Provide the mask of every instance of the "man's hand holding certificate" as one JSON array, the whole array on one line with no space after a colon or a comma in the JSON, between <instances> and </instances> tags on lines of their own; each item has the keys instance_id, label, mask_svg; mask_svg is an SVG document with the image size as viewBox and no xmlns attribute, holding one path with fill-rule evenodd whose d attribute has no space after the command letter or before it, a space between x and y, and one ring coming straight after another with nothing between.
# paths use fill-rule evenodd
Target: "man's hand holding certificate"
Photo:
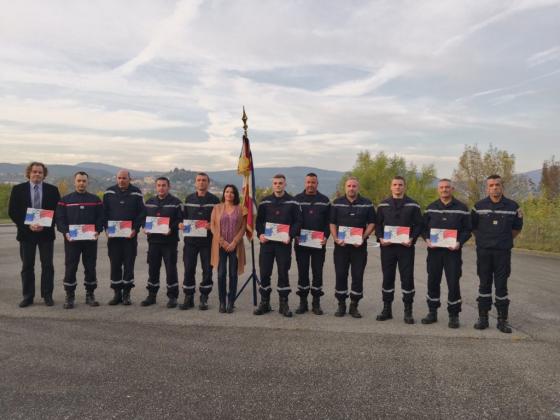
<instances>
[{"instance_id":1,"label":"man's hand holding certificate","mask_svg":"<svg viewBox=\"0 0 560 420\"><path fill-rule=\"evenodd\" d=\"M48 227L52 226L54 214L54 210L47 210L31 208L27 208L24 224L28 225L37 226Z\"/></svg>"},{"instance_id":2,"label":"man's hand holding certificate","mask_svg":"<svg viewBox=\"0 0 560 420\"><path fill-rule=\"evenodd\" d=\"M383 242L388 243L410 245L410 227L402 226L390 226L386 225L384 227L384 231Z\"/></svg>"},{"instance_id":3,"label":"man's hand holding certificate","mask_svg":"<svg viewBox=\"0 0 560 420\"><path fill-rule=\"evenodd\" d=\"M337 236L338 240L343 241L346 246L346 244L353 245L362 245L363 241L363 228L343 226L338 226L338 234Z\"/></svg>"},{"instance_id":4,"label":"man's hand holding certificate","mask_svg":"<svg viewBox=\"0 0 560 420\"><path fill-rule=\"evenodd\" d=\"M298 245L302 246L314 248L322 248L323 244L324 236L324 232L305 229L301 229L300 235L298 239Z\"/></svg>"},{"instance_id":5,"label":"man's hand holding certificate","mask_svg":"<svg viewBox=\"0 0 560 420\"><path fill-rule=\"evenodd\" d=\"M170 231L169 222L170 224L170 217L165 217L147 216L146 219L144 228L146 233L153 234L162 234L167 235Z\"/></svg>"},{"instance_id":6,"label":"man's hand holding certificate","mask_svg":"<svg viewBox=\"0 0 560 420\"><path fill-rule=\"evenodd\" d=\"M107 228L107 234L109 238L130 238L132 234L132 221L113 221L109 220Z\"/></svg>"},{"instance_id":7,"label":"man's hand holding certificate","mask_svg":"<svg viewBox=\"0 0 560 420\"><path fill-rule=\"evenodd\" d=\"M286 243L290 241L289 231L291 226L284 224L280 224L276 223L266 222L265 227L264 235L267 240L276 241Z\"/></svg>"},{"instance_id":8,"label":"man's hand holding certificate","mask_svg":"<svg viewBox=\"0 0 560 420\"><path fill-rule=\"evenodd\" d=\"M446 229L430 228L430 245L433 247L439 247L453 249L458 249L457 236L457 230L453 229Z\"/></svg>"},{"instance_id":9,"label":"man's hand holding certificate","mask_svg":"<svg viewBox=\"0 0 560 420\"><path fill-rule=\"evenodd\" d=\"M193 237L207 237L209 224L207 220L197 220L183 219L183 232L184 236Z\"/></svg>"},{"instance_id":10,"label":"man's hand holding certificate","mask_svg":"<svg viewBox=\"0 0 560 420\"><path fill-rule=\"evenodd\" d=\"M96 240L98 235L95 228L95 225L91 224L87 224L83 225L69 225L69 231L66 238L70 241L91 240Z\"/></svg>"}]
</instances>

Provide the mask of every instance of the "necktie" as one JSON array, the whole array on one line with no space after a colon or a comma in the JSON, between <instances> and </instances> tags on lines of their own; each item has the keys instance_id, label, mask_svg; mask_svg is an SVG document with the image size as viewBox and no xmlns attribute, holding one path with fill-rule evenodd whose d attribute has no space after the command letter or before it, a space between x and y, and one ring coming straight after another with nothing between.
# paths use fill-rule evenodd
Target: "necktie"
<instances>
[{"instance_id":1,"label":"necktie","mask_svg":"<svg viewBox=\"0 0 560 420\"><path fill-rule=\"evenodd\" d=\"M34 189L33 206L35 208L41 208L41 203L40 196L39 185L35 184L37 185L34 185Z\"/></svg>"}]
</instances>

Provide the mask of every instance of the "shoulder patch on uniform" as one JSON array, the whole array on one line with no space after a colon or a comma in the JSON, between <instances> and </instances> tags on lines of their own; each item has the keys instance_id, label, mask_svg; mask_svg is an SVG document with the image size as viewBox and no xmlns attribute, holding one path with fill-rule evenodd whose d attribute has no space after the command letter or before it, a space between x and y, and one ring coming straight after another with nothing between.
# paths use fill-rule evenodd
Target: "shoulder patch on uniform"
<instances>
[{"instance_id":1,"label":"shoulder patch on uniform","mask_svg":"<svg viewBox=\"0 0 560 420\"><path fill-rule=\"evenodd\" d=\"M519 207L517 210L517 215L519 218L523 218L524 214L523 215L523 210Z\"/></svg>"}]
</instances>

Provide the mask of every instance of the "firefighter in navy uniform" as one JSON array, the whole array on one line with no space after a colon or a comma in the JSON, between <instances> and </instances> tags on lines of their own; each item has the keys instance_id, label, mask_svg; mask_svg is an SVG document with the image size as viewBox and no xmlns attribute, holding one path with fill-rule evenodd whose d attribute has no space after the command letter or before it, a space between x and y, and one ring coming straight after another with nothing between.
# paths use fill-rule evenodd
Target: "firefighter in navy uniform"
<instances>
[{"instance_id":1,"label":"firefighter in navy uniform","mask_svg":"<svg viewBox=\"0 0 560 420\"><path fill-rule=\"evenodd\" d=\"M201 172L196 175L195 182L196 192L186 197L184 205L184 219L193 220L204 220L208 222L207 237L184 237L183 261L184 263L184 277L183 288L185 295L184 303L180 305L180 309L185 310L192 308L194 305L194 297L196 285L195 277L198 257L200 254L200 259L202 271L202 280L199 286L200 298L199 310L208 310L208 297L212 289L213 284L212 277L211 254L212 234L210 230L210 224L212 209L221 202L216 196L208 191L209 183L209 176L205 173ZM179 229L183 229L182 222Z\"/></svg>"},{"instance_id":2,"label":"firefighter in navy uniform","mask_svg":"<svg viewBox=\"0 0 560 420\"><path fill-rule=\"evenodd\" d=\"M141 302L141 306L148 306L156 303L156 298L160 285L160 277L161 261L163 260L166 272L167 292L168 299L167 308L176 308L179 291L177 268L178 243L179 239L178 232L178 226L182 219L181 200L169 193L170 185L169 179L165 177L160 177L156 179L156 195L145 202L146 216L159 217L169 217L169 230L167 234L147 233L148 241L148 247L147 260L149 268L149 275L147 284L148 296Z\"/></svg>"},{"instance_id":3,"label":"firefighter in navy uniform","mask_svg":"<svg viewBox=\"0 0 560 420\"><path fill-rule=\"evenodd\" d=\"M261 315L271 311L270 301L271 287L271 278L274 261L276 260L278 276L279 313L286 317L291 317L293 313L289 310L288 297L291 291L288 274L291 263L291 240L299 235L302 222L302 218L300 206L294 198L285 191L286 179L284 175L278 174L273 177L272 184L273 194L263 198L258 208L256 223L256 231L260 242L259 265L261 280L260 289L261 301L258 307L254 312L255 315ZM270 241L264 236L266 222L289 225L289 238L286 242Z\"/></svg>"},{"instance_id":4,"label":"firefighter in navy uniform","mask_svg":"<svg viewBox=\"0 0 560 420\"><path fill-rule=\"evenodd\" d=\"M325 245L330 233L329 224L330 202L327 196L323 195L317 190L318 184L317 174L313 173L308 173L305 178L305 190L294 197L301 207L302 213L302 229L305 229L323 232L324 236L321 249L302 246L298 245L298 237L294 242L294 247L298 269L298 289L297 293L300 297L300 304L295 312L299 315L308 311L308 295L311 290L312 298L312 312L317 315L323 314L320 304L320 298L324 294L322 290L323 280L323 268L326 250ZM310 262L313 279L310 287L309 274Z\"/></svg>"},{"instance_id":5,"label":"firefighter in navy uniform","mask_svg":"<svg viewBox=\"0 0 560 420\"><path fill-rule=\"evenodd\" d=\"M414 271L415 243L422 232L423 222L419 204L405 194L406 190L406 183L403 177L395 176L391 182L391 190L392 196L382 201L378 207L377 216L376 235L381 246L381 262L383 275L382 294L384 306L382 311L375 319L382 321L392 318L392 303L394 299L394 290L397 264L399 269L404 306L404 322L408 324L414 324L413 311L413 303L415 291L414 286ZM384 240L384 226L397 226L410 228L409 241L403 244L394 243Z\"/></svg>"},{"instance_id":6,"label":"firefighter in navy uniform","mask_svg":"<svg viewBox=\"0 0 560 420\"><path fill-rule=\"evenodd\" d=\"M355 318L362 318L358 308L359 301L363 296L363 278L367 260L367 240L373 232L375 227L376 215L372 202L359 194L359 180L354 177L349 177L345 182L345 196L333 201L330 213L330 230L335 242L335 248L333 253L336 277L335 296L338 301L338 308L334 316L341 317L346 314L346 299L350 296L349 314ZM338 230L339 226L362 228L362 245L346 244L343 240L338 238ZM352 278L350 292L348 294L348 271L350 267Z\"/></svg>"},{"instance_id":7,"label":"firefighter in navy uniform","mask_svg":"<svg viewBox=\"0 0 560 420\"><path fill-rule=\"evenodd\" d=\"M476 203L472 211L472 218L473 232L476 238L477 258L477 272L480 280L478 302L479 318L474 327L481 330L488 328L488 313L492 305L492 283L494 283L495 291L495 304L498 314L497 328L503 333L511 333L512 329L508 323L508 310L510 301L508 295L507 281L511 270L511 250L513 246L513 240L520 232L523 226L522 211L516 202L504 197L502 179L497 175L490 175L486 181L486 188L488 197Z\"/></svg>"},{"instance_id":8,"label":"firefighter in navy uniform","mask_svg":"<svg viewBox=\"0 0 560 420\"><path fill-rule=\"evenodd\" d=\"M74 174L75 191L63 197L58 204L56 214L56 220L57 230L64 234L65 260L64 288L66 292L65 309L73 309L75 302L75 291L77 283L76 274L81 256L84 269L84 283L86 291L86 304L94 307L99 305L94 296L94 291L97 287L96 268L98 241L96 240L103 229L103 209L102 202L98 196L87 192L88 176L86 172L80 171ZM69 225L95 225L95 240L73 240L70 234Z\"/></svg>"},{"instance_id":9,"label":"firefighter in navy uniform","mask_svg":"<svg viewBox=\"0 0 560 420\"><path fill-rule=\"evenodd\" d=\"M460 279L462 274L462 248L471 236L471 218L467 206L453 196L453 187L450 179L441 179L438 183L438 189L439 199L428 205L424 215L424 230L422 235L428 245L427 258L428 285L427 302L429 312L427 316L421 320L422 324L431 324L437 321L437 311L440 306L440 287L443 270L445 273L448 289L447 309L449 316L448 327L453 328L458 328L461 309ZM437 247L432 245L430 233L431 228L456 230L457 236L455 245L449 248Z\"/></svg>"},{"instance_id":10,"label":"firefighter in navy uniform","mask_svg":"<svg viewBox=\"0 0 560 420\"><path fill-rule=\"evenodd\" d=\"M130 294L131 288L134 287L134 266L137 253L137 237L145 218L145 210L142 193L136 186L132 185L129 170L122 169L117 172L117 184L108 188L104 193L103 201L105 229L107 233L108 221L132 221L132 232L129 238L109 238L107 243L110 266L111 287L114 291L114 296L108 305L116 305L120 303L131 305Z\"/></svg>"}]
</instances>

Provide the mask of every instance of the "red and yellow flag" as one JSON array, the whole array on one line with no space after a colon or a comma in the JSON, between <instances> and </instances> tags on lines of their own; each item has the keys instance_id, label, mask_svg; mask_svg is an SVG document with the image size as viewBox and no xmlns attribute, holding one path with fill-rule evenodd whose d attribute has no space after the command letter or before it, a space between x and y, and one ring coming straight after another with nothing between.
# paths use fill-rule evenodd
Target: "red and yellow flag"
<instances>
[{"instance_id":1,"label":"red and yellow flag","mask_svg":"<svg viewBox=\"0 0 560 420\"><path fill-rule=\"evenodd\" d=\"M237 171L239 175L243 176L243 184L241 194L241 205L243 209L243 213L247 215L246 236L247 234L248 239L252 239L254 230L256 211L256 203L254 195L256 190L255 183L253 160L248 137L244 134L242 148L239 159L238 167Z\"/></svg>"}]
</instances>

